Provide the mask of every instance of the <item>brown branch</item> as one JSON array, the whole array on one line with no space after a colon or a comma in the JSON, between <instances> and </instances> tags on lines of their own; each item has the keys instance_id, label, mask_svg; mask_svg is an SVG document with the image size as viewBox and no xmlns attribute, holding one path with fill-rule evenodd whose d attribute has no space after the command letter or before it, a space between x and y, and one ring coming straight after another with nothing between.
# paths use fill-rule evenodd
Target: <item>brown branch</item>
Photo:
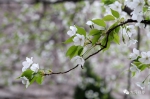
<instances>
[{"instance_id":1,"label":"brown branch","mask_svg":"<svg viewBox=\"0 0 150 99\"><path fill-rule=\"evenodd\" d=\"M55 74L64 74L69 72L73 70L79 66L80 65L76 65L76 66L64 72L52 72L48 74L49 73L45 73L44 76Z\"/></svg>"},{"instance_id":2,"label":"brown branch","mask_svg":"<svg viewBox=\"0 0 150 99\"><path fill-rule=\"evenodd\" d=\"M94 53L90 55L86 58L84 59L86 60L95 55L107 47L108 41L109 36L111 32L120 26L122 26L128 23L137 22L137 20L128 19L127 21L121 23L110 29L106 32L107 36L106 39L106 43L101 49ZM144 20L140 22L147 25L150 25L150 21L148 20Z\"/></svg>"},{"instance_id":3,"label":"brown branch","mask_svg":"<svg viewBox=\"0 0 150 99\"><path fill-rule=\"evenodd\" d=\"M102 46L102 48L96 52L90 55L86 58L84 59L86 60L93 56L97 54L101 51L106 48L109 40L108 39L111 32L112 34L112 31L119 27L124 25L128 23L137 22L137 20L128 19L128 20L117 25L110 29L106 32L106 42L104 46ZM46 73L45 72L44 76L48 75L57 74L64 74L69 72L73 70L79 66L80 65L76 65L76 66L66 71L62 72L52 72L48 74ZM150 25L150 21L148 20L144 20L140 22L147 25Z\"/></svg>"}]
</instances>

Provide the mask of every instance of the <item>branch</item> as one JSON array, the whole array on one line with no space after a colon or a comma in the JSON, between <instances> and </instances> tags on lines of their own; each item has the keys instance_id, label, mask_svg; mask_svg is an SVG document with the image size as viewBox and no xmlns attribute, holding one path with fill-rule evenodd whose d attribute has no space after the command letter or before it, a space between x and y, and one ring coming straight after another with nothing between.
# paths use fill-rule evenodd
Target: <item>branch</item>
<instances>
[{"instance_id":1,"label":"branch","mask_svg":"<svg viewBox=\"0 0 150 99\"><path fill-rule=\"evenodd\" d=\"M121 23L110 29L106 32L106 42L104 46L102 46L102 48L96 52L90 55L86 58L84 59L86 60L93 56L97 54L101 51L107 47L108 41L108 39L111 32L112 34L112 31L121 26L126 25L124 24L135 22L136 24L137 20L128 19L127 21ZM48 73L50 74L45 73L44 76L55 74L64 74L69 72L77 68L79 65L76 65L76 66L66 71L62 72L54 72ZM145 20L141 21L141 23L148 25L150 25L150 20Z\"/></svg>"},{"instance_id":2,"label":"branch","mask_svg":"<svg viewBox=\"0 0 150 99\"><path fill-rule=\"evenodd\" d=\"M79 66L80 65L76 65L76 66L64 72L52 72L48 74L46 73L45 72L44 76L55 74L64 74L69 72L73 70Z\"/></svg>"},{"instance_id":3,"label":"branch","mask_svg":"<svg viewBox=\"0 0 150 99\"><path fill-rule=\"evenodd\" d=\"M127 21L123 22L108 30L106 33L107 34L106 43L101 49L94 53L90 55L86 58L84 59L86 60L95 55L107 47L108 39L111 32L115 29L120 26L122 26L128 23L137 22L137 20L128 19ZM144 20L140 22L144 24L146 25L150 25L150 20Z\"/></svg>"}]
</instances>

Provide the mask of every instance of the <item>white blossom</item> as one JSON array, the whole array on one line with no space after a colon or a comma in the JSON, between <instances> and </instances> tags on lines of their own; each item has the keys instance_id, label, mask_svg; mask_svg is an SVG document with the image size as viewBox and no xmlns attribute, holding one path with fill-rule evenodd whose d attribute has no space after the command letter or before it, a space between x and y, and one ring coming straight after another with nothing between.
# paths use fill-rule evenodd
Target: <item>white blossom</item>
<instances>
[{"instance_id":1,"label":"white blossom","mask_svg":"<svg viewBox=\"0 0 150 99\"><path fill-rule=\"evenodd\" d=\"M89 25L93 25L93 22L91 21L87 21L86 24Z\"/></svg>"},{"instance_id":2,"label":"white blossom","mask_svg":"<svg viewBox=\"0 0 150 99\"><path fill-rule=\"evenodd\" d=\"M109 5L111 9L112 8L114 10L116 10L120 13L122 11L121 6L122 8L122 4L117 1L113 2L115 3Z\"/></svg>"},{"instance_id":3,"label":"white blossom","mask_svg":"<svg viewBox=\"0 0 150 99\"><path fill-rule=\"evenodd\" d=\"M129 92L126 88L125 90L124 88L123 93L128 94L129 94Z\"/></svg>"},{"instance_id":4,"label":"white blossom","mask_svg":"<svg viewBox=\"0 0 150 99\"><path fill-rule=\"evenodd\" d=\"M37 72L38 72L39 68L39 65L37 64L33 64L30 68L32 71Z\"/></svg>"},{"instance_id":5,"label":"white blossom","mask_svg":"<svg viewBox=\"0 0 150 99\"><path fill-rule=\"evenodd\" d=\"M138 82L135 84L143 90L145 87L143 82Z\"/></svg>"},{"instance_id":6,"label":"white blossom","mask_svg":"<svg viewBox=\"0 0 150 99\"><path fill-rule=\"evenodd\" d=\"M85 39L84 35L76 34L77 35L73 38L74 44L74 45L79 46L77 45L84 46Z\"/></svg>"},{"instance_id":7,"label":"white blossom","mask_svg":"<svg viewBox=\"0 0 150 99\"><path fill-rule=\"evenodd\" d=\"M134 34L136 33L135 26L131 25L128 25L127 28L127 32L129 37L130 37Z\"/></svg>"},{"instance_id":8,"label":"white blossom","mask_svg":"<svg viewBox=\"0 0 150 99\"><path fill-rule=\"evenodd\" d=\"M67 33L70 37L75 35L77 30L78 29L74 26L70 26L70 29Z\"/></svg>"},{"instance_id":9,"label":"white blossom","mask_svg":"<svg viewBox=\"0 0 150 99\"><path fill-rule=\"evenodd\" d=\"M30 58L26 57L26 61L22 62L23 68L22 67L22 72L26 71L30 66L33 62L33 60L32 62L33 57Z\"/></svg>"},{"instance_id":10,"label":"white blossom","mask_svg":"<svg viewBox=\"0 0 150 99\"><path fill-rule=\"evenodd\" d=\"M146 52L142 52L141 54L141 58L139 58L139 61L142 63L146 64L150 64L150 51Z\"/></svg>"},{"instance_id":11,"label":"white blossom","mask_svg":"<svg viewBox=\"0 0 150 99\"><path fill-rule=\"evenodd\" d=\"M131 45L132 45L137 43L138 41L134 39L131 38L127 44L129 48Z\"/></svg>"},{"instance_id":12,"label":"white blossom","mask_svg":"<svg viewBox=\"0 0 150 99\"><path fill-rule=\"evenodd\" d=\"M133 9L133 4L134 6L133 0L127 0L124 2L125 4L126 5L132 9Z\"/></svg>"},{"instance_id":13,"label":"white blossom","mask_svg":"<svg viewBox=\"0 0 150 99\"><path fill-rule=\"evenodd\" d=\"M74 56L76 57L73 57L71 61L75 63L76 65L80 65L83 66L85 62L85 61L82 57L78 56Z\"/></svg>"},{"instance_id":14,"label":"white blossom","mask_svg":"<svg viewBox=\"0 0 150 99\"><path fill-rule=\"evenodd\" d=\"M138 59L137 58L140 54L139 49L138 51L135 47L133 50L133 54L132 52L129 56L131 59L132 60Z\"/></svg>"},{"instance_id":15,"label":"white blossom","mask_svg":"<svg viewBox=\"0 0 150 99\"><path fill-rule=\"evenodd\" d=\"M30 84L28 79L24 76L25 77L21 77L19 78L23 81L21 82L26 85L26 89L29 85Z\"/></svg>"}]
</instances>

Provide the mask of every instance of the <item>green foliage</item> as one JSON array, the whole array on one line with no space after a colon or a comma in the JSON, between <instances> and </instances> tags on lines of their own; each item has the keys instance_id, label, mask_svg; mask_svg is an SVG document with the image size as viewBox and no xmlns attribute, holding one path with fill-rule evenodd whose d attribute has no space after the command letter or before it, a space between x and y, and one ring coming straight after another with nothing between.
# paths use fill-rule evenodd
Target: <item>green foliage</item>
<instances>
[{"instance_id":1,"label":"green foliage","mask_svg":"<svg viewBox=\"0 0 150 99\"><path fill-rule=\"evenodd\" d=\"M68 50L67 49L66 56L69 56L71 58L77 55L79 55L80 56L83 50L83 47L81 46L73 46L75 45L71 46Z\"/></svg>"},{"instance_id":2,"label":"green foliage","mask_svg":"<svg viewBox=\"0 0 150 99\"><path fill-rule=\"evenodd\" d=\"M76 36L73 36L71 37L64 42L65 44L72 43L73 42L73 38Z\"/></svg>"},{"instance_id":3,"label":"green foliage","mask_svg":"<svg viewBox=\"0 0 150 99\"><path fill-rule=\"evenodd\" d=\"M75 45L72 46L67 50L66 55L70 57L71 59L74 55L75 57L75 52L77 51L78 47L79 46L73 46Z\"/></svg>"},{"instance_id":4,"label":"green foliage","mask_svg":"<svg viewBox=\"0 0 150 99\"><path fill-rule=\"evenodd\" d=\"M93 46L99 39L101 35L102 34L97 34L93 36L92 41Z\"/></svg>"},{"instance_id":5,"label":"green foliage","mask_svg":"<svg viewBox=\"0 0 150 99\"><path fill-rule=\"evenodd\" d=\"M85 36L86 38L86 32L84 28L76 26L77 30L77 33Z\"/></svg>"},{"instance_id":6,"label":"green foliage","mask_svg":"<svg viewBox=\"0 0 150 99\"><path fill-rule=\"evenodd\" d=\"M93 20L92 21L92 22L100 26L105 27L106 27L106 24L104 20L102 19L95 19Z\"/></svg>"},{"instance_id":7,"label":"green foliage","mask_svg":"<svg viewBox=\"0 0 150 99\"><path fill-rule=\"evenodd\" d=\"M74 99L114 99L111 95L110 91L105 92L105 93L100 90L102 89L106 89L107 87L107 86L104 79L102 79L97 75L95 74L92 67L91 67L89 62L86 62L84 66L84 70L81 74L82 78L82 82L78 85L76 86L74 95ZM90 89L91 90L98 95L94 97L93 98L89 98L87 97L87 93Z\"/></svg>"},{"instance_id":8,"label":"green foliage","mask_svg":"<svg viewBox=\"0 0 150 99\"><path fill-rule=\"evenodd\" d=\"M120 14L116 11L112 9L111 8L111 12L114 17L119 18L120 16Z\"/></svg>"},{"instance_id":9,"label":"green foliage","mask_svg":"<svg viewBox=\"0 0 150 99\"><path fill-rule=\"evenodd\" d=\"M109 5L115 2L117 0L101 0L105 5Z\"/></svg>"},{"instance_id":10,"label":"green foliage","mask_svg":"<svg viewBox=\"0 0 150 99\"><path fill-rule=\"evenodd\" d=\"M108 15L104 16L103 20L108 21L116 20L115 19L115 17L111 15Z\"/></svg>"},{"instance_id":11,"label":"green foliage","mask_svg":"<svg viewBox=\"0 0 150 99\"><path fill-rule=\"evenodd\" d=\"M44 76L38 74L36 77L36 81L38 84L42 84L43 80L44 80Z\"/></svg>"},{"instance_id":12,"label":"green foliage","mask_svg":"<svg viewBox=\"0 0 150 99\"><path fill-rule=\"evenodd\" d=\"M148 66L148 65L140 63L142 62L135 61L132 63L135 64L139 70L140 69L142 71L146 69Z\"/></svg>"},{"instance_id":13,"label":"green foliage","mask_svg":"<svg viewBox=\"0 0 150 99\"><path fill-rule=\"evenodd\" d=\"M90 35L91 35L94 36L92 35L102 34L102 31L96 29L92 29L89 34Z\"/></svg>"},{"instance_id":14,"label":"green foliage","mask_svg":"<svg viewBox=\"0 0 150 99\"><path fill-rule=\"evenodd\" d=\"M28 69L22 73L21 76L22 78L24 76L30 80L31 78L32 80L32 76L34 72L32 70Z\"/></svg>"}]
</instances>

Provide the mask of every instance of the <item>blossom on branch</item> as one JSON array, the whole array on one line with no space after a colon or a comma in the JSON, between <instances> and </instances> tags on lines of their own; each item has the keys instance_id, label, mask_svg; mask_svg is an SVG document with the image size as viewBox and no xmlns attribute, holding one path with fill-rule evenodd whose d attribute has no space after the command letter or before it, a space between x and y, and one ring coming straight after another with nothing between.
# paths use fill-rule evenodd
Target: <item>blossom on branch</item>
<instances>
[{"instance_id":1,"label":"blossom on branch","mask_svg":"<svg viewBox=\"0 0 150 99\"><path fill-rule=\"evenodd\" d=\"M91 25L93 25L93 22L91 21L87 21L86 24L90 26Z\"/></svg>"},{"instance_id":2,"label":"blossom on branch","mask_svg":"<svg viewBox=\"0 0 150 99\"><path fill-rule=\"evenodd\" d=\"M36 73L37 73L39 69L39 65L38 64L34 64L29 68Z\"/></svg>"},{"instance_id":3,"label":"blossom on branch","mask_svg":"<svg viewBox=\"0 0 150 99\"><path fill-rule=\"evenodd\" d=\"M142 52L141 54L141 58L139 58L139 61L142 63L146 64L150 64L150 51L146 52Z\"/></svg>"},{"instance_id":4,"label":"blossom on branch","mask_svg":"<svg viewBox=\"0 0 150 99\"><path fill-rule=\"evenodd\" d=\"M84 46L85 39L84 35L76 34L77 35L73 38L74 44L74 45L79 46Z\"/></svg>"},{"instance_id":5,"label":"blossom on branch","mask_svg":"<svg viewBox=\"0 0 150 99\"><path fill-rule=\"evenodd\" d=\"M73 57L71 61L73 61L76 65L83 66L85 62L85 61L82 57L78 56L74 56L76 57Z\"/></svg>"},{"instance_id":6,"label":"blossom on branch","mask_svg":"<svg viewBox=\"0 0 150 99\"><path fill-rule=\"evenodd\" d=\"M139 49L138 51L135 47L133 50L133 54L132 52L129 56L131 59L132 60L138 59L137 58L140 54Z\"/></svg>"},{"instance_id":7,"label":"blossom on branch","mask_svg":"<svg viewBox=\"0 0 150 99\"><path fill-rule=\"evenodd\" d=\"M24 76L25 77L21 77L19 78L23 81L21 82L26 85L26 89L29 85L30 84L28 79Z\"/></svg>"},{"instance_id":8,"label":"blossom on branch","mask_svg":"<svg viewBox=\"0 0 150 99\"><path fill-rule=\"evenodd\" d=\"M74 26L70 26L70 29L67 33L70 37L75 35L77 30L78 29Z\"/></svg>"},{"instance_id":9,"label":"blossom on branch","mask_svg":"<svg viewBox=\"0 0 150 99\"><path fill-rule=\"evenodd\" d=\"M22 72L23 72L28 69L33 62L33 60L32 62L33 57L30 58L26 57L26 61L22 62L23 68L22 67Z\"/></svg>"}]
</instances>

